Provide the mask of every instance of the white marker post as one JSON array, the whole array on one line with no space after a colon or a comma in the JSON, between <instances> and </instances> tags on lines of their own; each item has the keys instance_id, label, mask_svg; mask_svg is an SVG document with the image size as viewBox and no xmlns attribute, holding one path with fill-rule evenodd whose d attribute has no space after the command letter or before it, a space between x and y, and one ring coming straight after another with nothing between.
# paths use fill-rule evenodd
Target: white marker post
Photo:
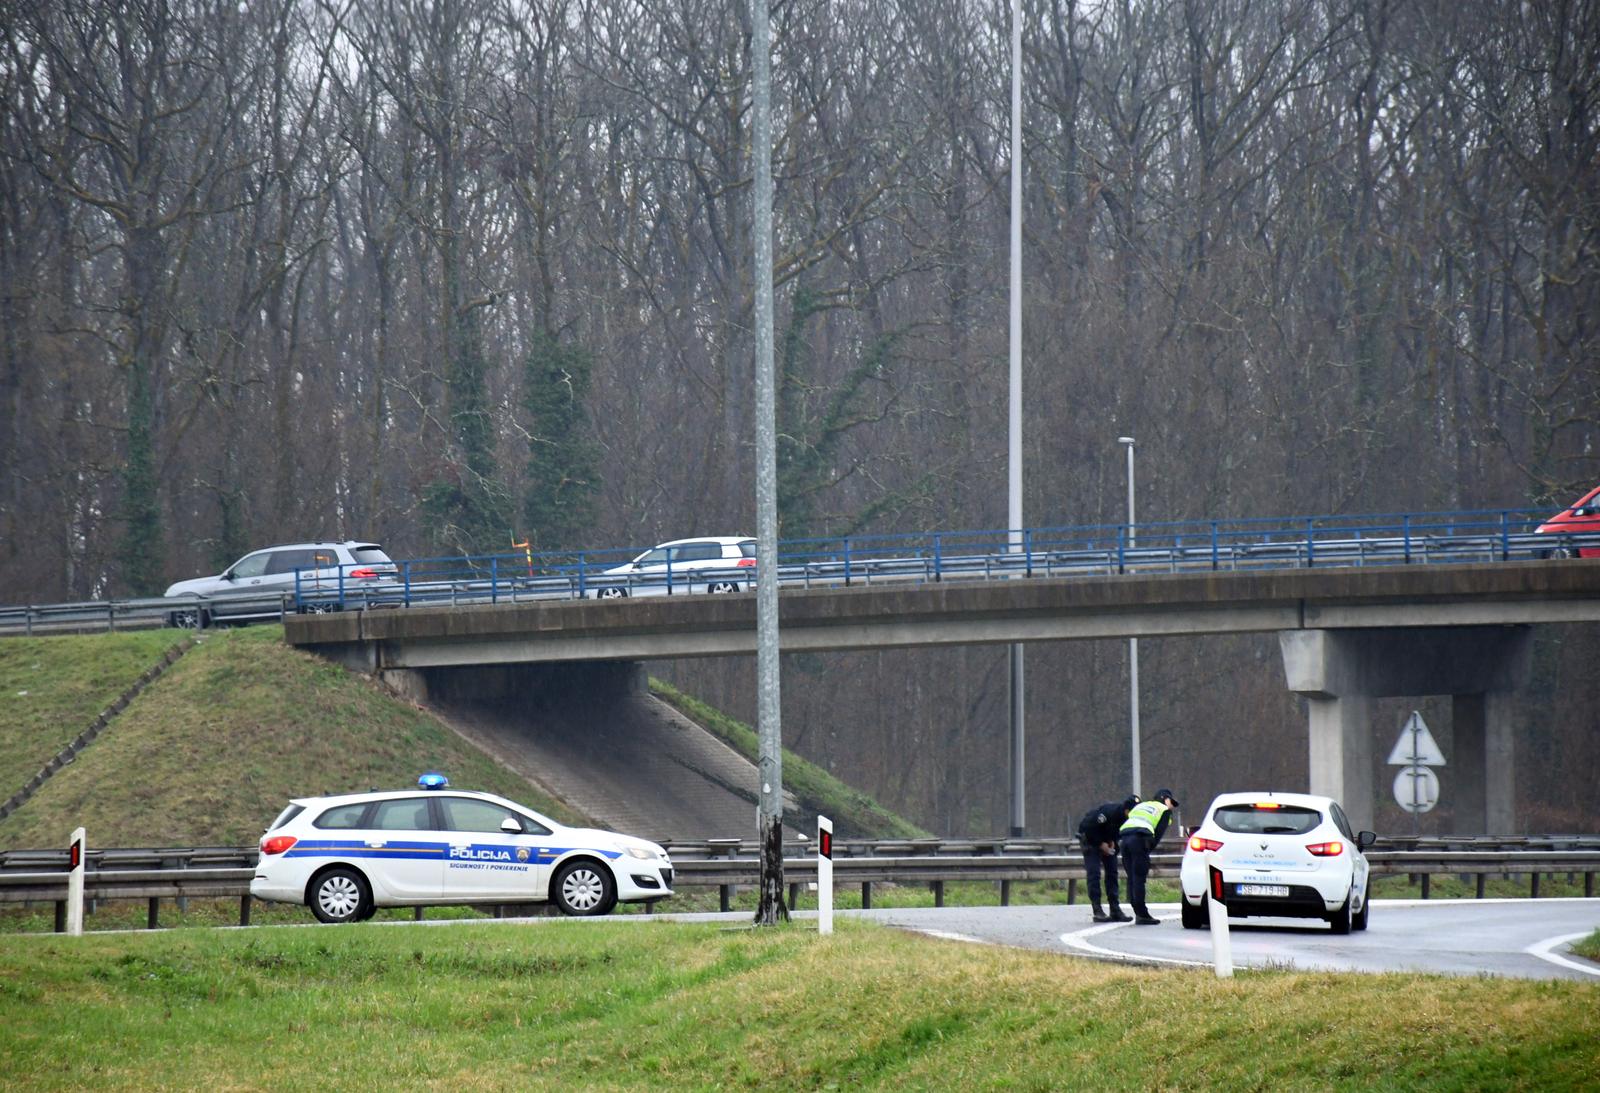
<instances>
[{"instance_id":1,"label":"white marker post","mask_svg":"<svg viewBox=\"0 0 1600 1093\"><path fill-rule=\"evenodd\" d=\"M1212 852L1207 852L1208 876L1206 906L1212 941L1215 972L1218 978L1230 978L1233 974L1233 967L1227 906L1224 901L1222 872L1213 863Z\"/></svg>"},{"instance_id":2,"label":"white marker post","mask_svg":"<svg viewBox=\"0 0 1600 1093\"><path fill-rule=\"evenodd\" d=\"M79 937L83 932L83 903L85 840L85 829L81 827L74 830L70 838L66 925L66 934Z\"/></svg>"},{"instance_id":3,"label":"white marker post","mask_svg":"<svg viewBox=\"0 0 1600 1093\"><path fill-rule=\"evenodd\" d=\"M817 859L817 887L819 907L818 928L819 935L826 936L833 932L833 883L832 844L833 826L829 818L819 815L817 822L818 828Z\"/></svg>"}]
</instances>

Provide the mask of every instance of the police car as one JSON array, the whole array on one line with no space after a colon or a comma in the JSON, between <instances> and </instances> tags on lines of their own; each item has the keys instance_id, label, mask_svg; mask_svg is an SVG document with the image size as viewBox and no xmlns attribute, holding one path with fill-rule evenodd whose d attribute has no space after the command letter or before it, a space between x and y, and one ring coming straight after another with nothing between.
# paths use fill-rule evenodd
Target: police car
<instances>
[{"instance_id":1,"label":"police car","mask_svg":"<svg viewBox=\"0 0 1600 1093\"><path fill-rule=\"evenodd\" d=\"M1203 823L1190 836L1180 870L1182 926L1192 929L1209 925L1205 898L1212 864L1221 871L1222 899L1230 918L1251 916L1323 918L1337 934L1367 928L1369 866L1364 854L1377 838L1371 831L1354 832L1342 808L1332 798L1297 793L1247 792L1222 794L1211 803Z\"/></svg>"},{"instance_id":2,"label":"police car","mask_svg":"<svg viewBox=\"0 0 1600 1093\"><path fill-rule=\"evenodd\" d=\"M293 799L263 836L251 893L261 900L308 905L321 922L336 923L369 919L377 907L552 902L567 915L606 915L620 902L656 900L672 895L673 870L667 851L653 842L609 831L567 827L524 806L492 794L450 789L446 777L432 772L419 778L419 789Z\"/></svg>"}]
</instances>

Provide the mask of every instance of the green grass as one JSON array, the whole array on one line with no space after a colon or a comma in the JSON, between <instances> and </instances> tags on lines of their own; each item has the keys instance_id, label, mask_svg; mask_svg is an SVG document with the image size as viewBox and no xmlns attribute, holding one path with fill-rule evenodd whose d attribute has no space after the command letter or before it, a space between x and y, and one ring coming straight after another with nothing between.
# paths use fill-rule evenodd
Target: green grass
<instances>
[{"instance_id":1,"label":"green grass","mask_svg":"<svg viewBox=\"0 0 1600 1093\"><path fill-rule=\"evenodd\" d=\"M1261 972L1220 980L1206 972L1109 966L1037 952L945 943L845 920L828 940L801 926L755 930L633 921L427 926L396 925L59 937L0 936L0 1030L7 1086L16 1089L608 1088L619 1089L1336 1089L1495 1090L1597 1088L1594 1044L1600 1041L1600 988L1588 983Z\"/></svg>"},{"instance_id":2,"label":"green grass","mask_svg":"<svg viewBox=\"0 0 1600 1093\"><path fill-rule=\"evenodd\" d=\"M171 647L179 642L181 634L168 630L69 636L0 639L0 801L18 790Z\"/></svg>"},{"instance_id":3,"label":"green grass","mask_svg":"<svg viewBox=\"0 0 1600 1093\"><path fill-rule=\"evenodd\" d=\"M411 785L422 770L444 770L458 786L502 793L569 823L587 821L478 751L424 711L393 696L371 680L283 644L281 626L214 631L151 686L75 761L56 774L18 811L0 822L0 848L61 846L74 827L85 826L90 848L251 844L291 797Z\"/></svg>"},{"instance_id":4,"label":"green grass","mask_svg":"<svg viewBox=\"0 0 1600 1093\"><path fill-rule=\"evenodd\" d=\"M782 755L784 788L811 809L826 816L833 822L836 838L920 838L929 836L928 832L889 810L867 795L853 789L821 768L784 748ZM758 735L751 727L653 677L649 683L654 694L715 735L753 762L759 757Z\"/></svg>"},{"instance_id":5,"label":"green grass","mask_svg":"<svg viewBox=\"0 0 1600 1093\"><path fill-rule=\"evenodd\" d=\"M1600 929L1597 929L1593 934L1575 944L1572 948L1573 952L1589 960L1600 962Z\"/></svg>"}]
</instances>

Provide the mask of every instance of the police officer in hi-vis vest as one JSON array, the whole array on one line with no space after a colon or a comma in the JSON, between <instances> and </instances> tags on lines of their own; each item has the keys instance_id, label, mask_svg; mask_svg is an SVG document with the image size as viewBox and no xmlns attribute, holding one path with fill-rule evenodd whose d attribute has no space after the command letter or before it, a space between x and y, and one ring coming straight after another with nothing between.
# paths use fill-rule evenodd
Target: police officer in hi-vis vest
<instances>
[{"instance_id":1,"label":"police officer in hi-vis vest","mask_svg":"<svg viewBox=\"0 0 1600 1093\"><path fill-rule=\"evenodd\" d=\"M1158 791L1154 798L1135 805L1120 828L1120 849L1128 881L1128 899L1135 913L1135 923L1141 925L1157 924L1160 920L1149 914L1146 905L1146 880L1150 865L1150 854L1165 833L1178 802L1169 788Z\"/></svg>"}]
</instances>

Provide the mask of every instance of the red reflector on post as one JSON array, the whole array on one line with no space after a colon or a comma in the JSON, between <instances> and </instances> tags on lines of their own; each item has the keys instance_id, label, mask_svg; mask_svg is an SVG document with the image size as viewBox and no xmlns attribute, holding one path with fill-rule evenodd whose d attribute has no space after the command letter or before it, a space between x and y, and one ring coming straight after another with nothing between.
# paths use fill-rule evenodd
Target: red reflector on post
<instances>
[{"instance_id":1,"label":"red reflector on post","mask_svg":"<svg viewBox=\"0 0 1600 1093\"><path fill-rule=\"evenodd\" d=\"M276 855L286 851L296 844L297 838L293 836L271 836L263 839L260 846L261 852L267 855Z\"/></svg>"},{"instance_id":2,"label":"red reflector on post","mask_svg":"<svg viewBox=\"0 0 1600 1093\"><path fill-rule=\"evenodd\" d=\"M820 843L819 852L823 858L832 859L832 832L824 829L820 834Z\"/></svg>"},{"instance_id":3,"label":"red reflector on post","mask_svg":"<svg viewBox=\"0 0 1600 1093\"><path fill-rule=\"evenodd\" d=\"M69 871L78 869L82 861L82 844L78 841L74 841L69 848Z\"/></svg>"}]
</instances>

